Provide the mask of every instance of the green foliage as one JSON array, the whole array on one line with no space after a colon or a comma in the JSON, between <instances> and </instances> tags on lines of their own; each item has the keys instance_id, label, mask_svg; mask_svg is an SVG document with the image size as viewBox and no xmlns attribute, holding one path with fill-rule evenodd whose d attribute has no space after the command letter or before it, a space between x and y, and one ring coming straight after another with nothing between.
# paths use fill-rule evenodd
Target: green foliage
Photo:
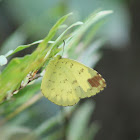
<instances>
[{"instance_id":1,"label":"green foliage","mask_svg":"<svg viewBox=\"0 0 140 140\"><path fill-rule=\"evenodd\" d=\"M47 47L48 42L50 41L55 34L58 29L58 28L66 19L69 15L65 15L67 16L62 17L53 27L50 31L47 37L40 43L35 51L30 55L26 55L25 57L21 58L14 58L8 65L1 74L0 77L0 84L1 82L0 89L0 101L2 101L5 97L7 93L10 94L11 94L20 87L20 85L22 81L27 75L30 72L36 71L36 70L40 69L43 64L47 61L50 56L50 54L49 53L47 57L45 57L48 52L54 47L54 45L49 47L49 46ZM22 50L18 48L16 52ZM23 49L27 47L28 46L25 46L21 48ZM20 48L22 47L17 47ZM8 78L7 76L8 74Z\"/></svg>"},{"instance_id":2,"label":"green foliage","mask_svg":"<svg viewBox=\"0 0 140 140\"><path fill-rule=\"evenodd\" d=\"M1 82L0 89L0 101L1 101L9 94L8 96L11 96L12 93L20 88L22 80L26 77L29 72L33 72L40 69L44 64L45 62L49 60L50 57L52 57L60 51L62 50L60 49L58 49L57 46L62 40L66 32L71 28L77 25L79 25L82 23L76 23L67 28L54 42L54 43L48 46L48 42L53 38L56 32L60 26L67 18L70 14L67 15L63 17L53 26L48 35L38 46L36 50L30 55L26 55L25 57L21 58L14 58L8 65L0 75L0 84ZM71 50L73 50L74 47L73 46L77 45L78 42L81 37L87 29L88 28L89 28L91 24L96 24L97 20L98 21L107 15L111 13L111 11L100 11L102 12L95 13L89 17L86 21L79 29L72 33L71 38L69 41L68 48ZM31 44L17 47L12 53L11 55L28 47L29 47L34 44L39 43L37 42ZM74 55L74 51L71 51ZM7 76L8 74L8 78Z\"/></svg>"},{"instance_id":3,"label":"green foliage","mask_svg":"<svg viewBox=\"0 0 140 140\"><path fill-rule=\"evenodd\" d=\"M59 19L56 23L51 29L47 36L42 40L36 41L32 43L27 45L23 45L19 46L13 51L12 50L5 55L0 56L7 61L7 57L8 57L14 54L32 46L39 43L39 44L34 52L23 57L19 58L13 58L4 69L0 74L0 102L2 102L0 106L0 113L3 118L0 122L2 124L13 118L13 122L16 116L21 112L38 101L38 100L42 98L42 94L40 93L41 77L43 73L44 68L53 57L58 54L62 54L62 52L72 58L79 59L83 62L85 60L89 62L88 65L91 66L95 65L99 59L101 55L99 50L103 43L104 43L104 39L99 39L93 42L93 38L97 31L100 27L104 20L106 16L112 13L112 11L99 11L92 14L83 22L77 22L73 24L68 26L55 40L54 37L62 25L65 21L71 14L68 14ZM31 133L27 133L26 139L38 139L38 138L54 140L58 139L62 139L65 137L68 139L79 140L81 136L83 139L92 139L95 135L99 128L98 124L92 123L88 128L89 121L94 108L94 104L88 101L80 106L76 108L71 107L71 109L67 111L63 111L57 115L53 117L42 122L36 129L32 129ZM90 60L93 55L98 54L95 60ZM78 53L76 52L77 46L80 46L80 50ZM8 132L12 127L6 127ZM67 117L70 120L67 124ZM65 48L64 46L63 40L65 40ZM67 136L63 135L67 132ZM22 126L18 125L17 128ZM68 124L68 128L63 126L67 126ZM54 39L54 41L50 40ZM77 28L75 27L80 26Z\"/></svg>"},{"instance_id":4,"label":"green foliage","mask_svg":"<svg viewBox=\"0 0 140 140\"><path fill-rule=\"evenodd\" d=\"M40 82L40 81L33 84L29 85L23 89L22 89L17 93L19 94L14 94L8 102L8 100L4 102L0 105L1 109L2 107L4 108L3 113L1 110L1 114L2 113L6 115L13 112L13 111L21 105L26 102L36 93L40 90Z\"/></svg>"},{"instance_id":5,"label":"green foliage","mask_svg":"<svg viewBox=\"0 0 140 140\"><path fill-rule=\"evenodd\" d=\"M89 128L88 124L91 116L93 112L94 106L93 102L89 102L91 101L87 102L79 107L77 111L76 113L75 111L75 113L70 120L68 127L67 138L69 140L83 140L87 139L86 136L86 134L90 131L88 130L93 131L95 130L93 129L89 129ZM91 140L92 140L92 136L87 135L89 136L87 137L91 137ZM89 138L88 140L90 140Z\"/></svg>"}]
</instances>

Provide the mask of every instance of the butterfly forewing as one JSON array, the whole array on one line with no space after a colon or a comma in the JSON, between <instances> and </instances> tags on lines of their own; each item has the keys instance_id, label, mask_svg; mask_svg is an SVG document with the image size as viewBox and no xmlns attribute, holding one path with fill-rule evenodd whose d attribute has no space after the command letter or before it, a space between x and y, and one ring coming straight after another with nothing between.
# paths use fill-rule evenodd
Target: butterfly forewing
<instances>
[{"instance_id":1,"label":"butterfly forewing","mask_svg":"<svg viewBox=\"0 0 140 140\"><path fill-rule=\"evenodd\" d=\"M79 100L79 96L77 96L76 92L79 90L77 85L76 87L76 91L75 88L71 85L71 81L75 80L74 79L74 77L72 77L70 72L68 72L67 68L63 67L63 63L62 65L59 60L55 59L56 60L52 60L47 67L45 74L43 78L42 85L41 84L42 93L51 101L58 105L64 106L68 106L76 104Z\"/></svg>"}]
</instances>

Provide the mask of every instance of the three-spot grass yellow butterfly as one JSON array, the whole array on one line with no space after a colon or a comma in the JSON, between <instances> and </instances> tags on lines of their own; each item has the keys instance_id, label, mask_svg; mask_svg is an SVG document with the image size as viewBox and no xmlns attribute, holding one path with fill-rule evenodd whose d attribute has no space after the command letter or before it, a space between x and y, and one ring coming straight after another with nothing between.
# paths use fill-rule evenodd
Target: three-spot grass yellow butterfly
<instances>
[{"instance_id":1,"label":"three-spot grass yellow butterfly","mask_svg":"<svg viewBox=\"0 0 140 140\"><path fill-rule=\"evenodd\" d=\"M46 97L51 101L56 104L62 106L71 106L75 104L82 98L84 98L92 96L104 89L104 88L106 85L105 81L98 72L76 61L69 59L65 58L61 58L59 55L50 61L48 65L42 81L41 88L42 92L44 95Z\"/></svg>"}]
</instances>

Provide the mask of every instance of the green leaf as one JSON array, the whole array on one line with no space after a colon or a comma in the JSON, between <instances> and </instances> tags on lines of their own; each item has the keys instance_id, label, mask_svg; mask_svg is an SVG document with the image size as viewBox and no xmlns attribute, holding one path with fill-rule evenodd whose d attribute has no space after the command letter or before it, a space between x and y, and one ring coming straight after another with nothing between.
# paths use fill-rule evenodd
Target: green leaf
<instances>
[{"instance_id":1,"label":"green leaf","mask_svg":"<svg viewBox=\"0 0 140 140\"><path fill-rule=\"evenodd\" d=\"M88 101L86 102L80 106L71 119L69 123L67 135L67 139L70 140L81 140L81 139L85 134L88 127L88 124L89 120L94 108L94 105L92 101Z\"/></svg>"},{"instance_id":2,"label":"green leaf","mask_svg":"<svg viewBox=\"0 0 140 140\"><path fill-rule=\"evenodd\" d=\"M38 40L40 41L36 41L32 43L31 44L18 46L14 51L12 50L9 51L6 56L8 57L22 50L31 46L42 42L42 40Z\"/></svg>"},{"instance_id":3,"label":"green leaf","mask_svg":"<svg viewBox=\"0 0 140 140\"><path fill-rule=\"evenodd\" d=\"M68 49L69 56L72 58L76 58L75 59L79 56L76 54L75 53L75 46L77 46L80 40L87 30L92 26L95 28L92 29L92 33L90 32L92 35L96 33L100 26L99 25L101 24L101 20L105 19L104 18L112 13L112 11L108 10L110 11L103 11L95 12L89 16L82 26L80 26L74 33L73 31L73 35L72 39L71 39L69 44L68 47L69 51ZM89 37L92 37L93 40L93 36L90 35ZM79 51L79 55L81 52L82 51ZM90 38L89 40L91 40ZM88 42L89 44L89 41Z\"/></svg>"},{"instance_id":4,"label":"green leaf","mask_svg":"<svg viewBox=\"0 0 140 140\"><path fill-rule=\"evenodd\" d=\"M31 47L33 45L41 43L43 40L39 40L37 41L36 41L30 44L26 45L22 45L18 46L15 50L10 50L7 54L6 52L5 56L8 57L18 52L23 50L24 49ZM47 43L54 43L54 41L50 41Z\"/></svg>"},{"instance_id":5,"label":"green leaf","mask_svg":"<svg viewBox=\"0 0 140 140\"><path fill-rule=\"evenodd\" d=\"M56 126L60 125L63 121L64 118L62 118L61 114L57 114L57 115L45 121L37 128L33 131L33 135L36 134L34 135L40 136L41 134L49 132L51 130Z\"/></svg>"},{"instance_id":6,"label":"green leaf","mask_svg":"<svg viewBox=\"0 0 140 140\"><path fill-rule=\"evenodd\" d=\"M90 140L94 140L95 137L100 128L99 124L94 122L93 121L87 130L86 134L84 135L83 140L87 139Z\"/></svg>"},{"instance_id":7,"label":"green leaf","mask_svg":"<svg viewBox=\"0 0 140 140\"><path fill-rule=\"evenodd\" d=\"M41 82L36 82L34 83L30 85L29 85L23 89L19 91L19 92L18 94L14 94L12 98L11 99L11 100L6 101L1 104L0 103L0 107L2 110L0 111L2 114L2 112L6 115L13 112L15 109L16 111L16 108L28 101L33 95L37 93L40 89Z\"/></svg>"},{"instance_id":8,"label":"green leaf","mask_svg":"<svg viewBox=\"0 0 140 140\"><path fill-rule=\"evenodd\" d=\"M58 130L43 138L40 140L62 140L64 136L64 132L65 132L64 128L59 128Z\"/></svg>"},{"instance_id":9,"label":"green leaf","mask_svg":"<svg viewBox=\"0 0 140 140\"><path fill-rule=\"evenodd\" d=\"M55 131L54 128L60 126L64 125L64 122L66 118L67 117L71 114L72 114L75 109L75 106L71 106L73 107L67 107L62 109L64 110L60 110L62 111L57 114L57 115L50 118L45 121L33 131L32 131L31 135L42 136L43 133L47 134L51 131L53 130L52 135L51 133L50 136L51 138L51 134L53 138L54 133L55 133L57 133L59 135L57 132L55 132ZM59 130L55 130L57 131Z\"/></svg>"},{"instance_id":10,"label":"green leaf","mask_svg":"<svg viewBox=\"0 0 140 140\"><path fill-rule=\"evenodd\" d=\"M61 42L63 38L66 33L67 32L69 32L67 31L74 27L80 25L84 24L81 22L77 22L73 24L66 29L56 40L52 45L51 48L52 46L52 54L55 48L56 49L58 43L59 45L60 40ZM68 37L71 38L71 37L72 36Z\"/></svg>"},{"instance_id":11,"label":"green leaf","mask_svg":"<svg viewBox=\"0 0 140 140\"><path fill-rule=\"evenodd\" d=\"M84 49L84 53L83 51L79 56L78 61L82 61L81 62L89 67L94 67L96 64L100 59L102 55L103 54L99 51L101 47L102 47L105 42L105 40L103 39L99 39L95 41L91 44L90 45L90 46Z\"/></svg>"},{"instance_id":12,"label":"green leaf","mask_svg":"<svg viewBox=\"0 0 140 140\"><path fill-rule=\"evenodd\" d=\"M1 133L0 134L0 136L1 140L20 140L18 139L22 140L25 140L25 137L31 132L31 128L30 130L29 128L18 125L7 125L0 128ZM31 140L30 139L36 140L38 139L38 138L34 136L31 138L27 140Z\"/></svg>"}]
</instances>

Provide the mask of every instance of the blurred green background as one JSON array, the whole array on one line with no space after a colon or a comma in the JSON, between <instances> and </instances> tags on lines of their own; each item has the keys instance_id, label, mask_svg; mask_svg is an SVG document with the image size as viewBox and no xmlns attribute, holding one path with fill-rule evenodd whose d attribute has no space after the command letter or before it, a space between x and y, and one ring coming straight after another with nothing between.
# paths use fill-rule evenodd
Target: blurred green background
<instances>
[{"instance_id":1,"label":"blurred green background","mask_svg":"<svg viewBox=\"0 0 140 140\"><path fill-rule=\"evenodd\" d=\"M59 139L74 140L78 140L83 135L84 135L83 139L106 140L138 140L140 136L140 67L140 38L139 40L140 34L140 2L135 0L117 0L119 1L111 0L78 0L80 1L72 0L54 0L50 1L44 0L37 1L33 0L0 0L0 55L5 54L10 50L14 49L18 46L24 44L28 44L37 40L39 40L45 37L50 29L60 17L68 13L73 12L73 14L68 22L73 23L79 21L83 21L94 11L99 9L104 10L112 10L115 12L105 20L104 24L98 31L93 40L102 38L108 41L100 49L100 57L94 57L99 54L93 54L92 66L106 79L107 87L103 92L89 99L84 99L75 107L67 107L63 109L44 98L40 100L28 108L0 127L0 136L2 140L36 139L46 139L55 140ZM28 53L30 53L32 49L26 49L14 56L23 56ZM83 60L86 55L86 51L80 61L89 64L88 60ZM8 106L13 106L9 102ZM34 88L40 85L37 84ZM94 58L101 61L94 60ZM2 119L5 116L1 116Z\"/></svg>"}]
</instances>

